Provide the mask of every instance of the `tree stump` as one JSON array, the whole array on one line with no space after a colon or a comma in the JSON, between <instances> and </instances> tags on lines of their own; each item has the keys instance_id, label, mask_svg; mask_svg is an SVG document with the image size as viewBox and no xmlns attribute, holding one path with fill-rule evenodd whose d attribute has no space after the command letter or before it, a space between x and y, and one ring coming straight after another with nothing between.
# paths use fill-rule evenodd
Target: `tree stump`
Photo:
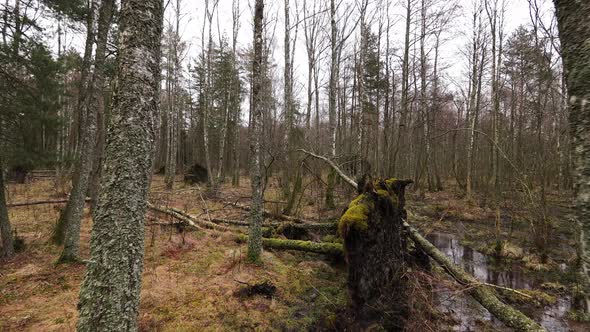
<instances>
[{"instance_id":1,"label":"tree stump","mask_svg":"<svg viewBox=\"0 0 590 332\"><path fill-rule=\"evenodd\" d=\"M368 182L363 186L362 193L352 201L339 221L339 231L344 240L345 256L348 269L349 316L360 329L376 325L380 325L387 330L401 330L404 326L404 318L407 310L404 275L407 269L406 237L402 225L402 219L405 215L404 206L404 187L413 181L389 179Z\"/></svg>"}]
</instances>

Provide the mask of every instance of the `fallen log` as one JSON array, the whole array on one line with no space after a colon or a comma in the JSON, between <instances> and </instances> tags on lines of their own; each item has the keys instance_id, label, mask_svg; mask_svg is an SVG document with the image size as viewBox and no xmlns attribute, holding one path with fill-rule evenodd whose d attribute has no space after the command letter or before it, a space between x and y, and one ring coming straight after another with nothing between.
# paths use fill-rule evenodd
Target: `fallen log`
<instances>
[{"instance_id":1,"label":"fallen log","mask_svg":"<svg viewBox=\"0 0 590 332\"><path fill-rule=\"evenodd\" d=\"M194 227L214 230L220 232L236 232L236 230L207 221L198 219L177 209L171 208L166 209L158 207L148 202L148 207L152 210L172 216L186 223L190 226Z\"/></svg>"},{"instance_id":2,"label":"fallen log","mask_svg":"<svg viewBox=\"0 0 590 332\"><path fill-rule=\"evenodd\" d=\"M420 235L420 233L404 221L403 226L407 230L409 238L421 249L442 267L458 283L469 287L468 293L493 315L507 326L515 329L519 331L545 331L543 328L531 319L516 309L504 303L497 297L492 288L480 282L460 267L454 264L444 253L439 250L430 242ZM340 176L347 183L358 192L358 187L357 183L341 171L336 164L326 157L320 156L304 150L299 150L313 157L323 160L329 164Z\"/></svg>"},{"instance_id":3,"label":"fallen log","mask_svg":"<svg viewBox=\"0 0 590 332\"><path fill-rule=\"evenodd\" d=\"M289 250L293 250L338 256L342 256L343 252L343 248L341 244L337 243L319 242L292 240L272 238L262 238L263 246L267 248ZM209 222L197 219L183 212L173 209L166 209L160 208L148 203L148 207L153 210L162 213L167 214L177 219L187 227L197 230L208 230L218 234L230 234L235 241L240 243L247 242L248 235L236 233L236 230ZM172 226L174 223L170 223Z\"/></svg>"},{"instance_id":4,"label":"fallen log","mask_svg":"<svg viewBox=\"0 0 590 332\"><path fill-rule=\"evenodd\" d=\"M499 300L492 289L487 285L480 282L453 262L443 253L423 237L412 227L406 221L402 224L406 229L411 239L426 253L438 263L452 276L454 280L467 287L467 292L492 314L506 325L519 331L546 331L531 319L519 311Z\"/></svg>"},{"instance_id":5,"label":"fallen log","mask_svg":"<svg viewBox=\"0 0 590 332\"><path fill-rule=\"evenodd\" d=\"M7 204L7 207L14 207L31 206L35 205L54 204L63 204L68 202L68 197L63 199L44 200L25 202L21 202L11 203ZM85 202L90 202L91 200L90 198L86 198Z\"/></svg>"},{"instance_id":6,"label":"fallen log","mask_svg":"<svg viewBox=\"0 0 590 332\"><path fill-rule=\"evenodd\" d=\"M312 221L296 217L286 215L282 214L276 214L266 210L263 210L263 216L269 218L290 221L296 223L306 223L310 224L315 222L312 222ZM236 207L245 211L250 211L250 206L241 204L237 202L226 202L225 205L228 206L232 206Z\"/></svg>"},{"instance_id":7,"label":"fallen log","mask_svg":"<svg viewBox=\"0 0 590 332\"><path fill-rule=\"evenodd\" d=\"M263 226L275 228L284 227L291 227L295 228L323 232L334 231L338 228L336 223L293 223L289 222L285 223L271 222L266 222L261 225ZM246 227L250 224L246 221L236 220L217 218L211 218L211 222L219 224L225 224L235 226L239 226Z\"/></svg>"},{"instance_id":8,"label":"fallen log","mask_svg":"<svg viewBox=\"0 0 590 332\"><path fill-rule=\"evenodd\" d=\"M342 256L343 252L343 247L340 243L318 242L272 238L262 238L263 247L267 248L302 251L335 256ZM237 235L237 241L241 243L247 242L248 236L244 235Z\"/></svg>"}]
</instances>

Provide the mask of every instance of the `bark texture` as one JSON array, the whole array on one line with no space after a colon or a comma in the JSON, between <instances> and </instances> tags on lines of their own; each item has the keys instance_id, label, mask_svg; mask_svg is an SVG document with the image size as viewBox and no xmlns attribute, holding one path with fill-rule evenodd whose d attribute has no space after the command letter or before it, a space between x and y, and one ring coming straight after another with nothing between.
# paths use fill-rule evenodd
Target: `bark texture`
<instances>
[{"instance_id":1,"label":"bark texture","mask_svg":"<svg viewBox=\"0 0 590 332\"><path fill-rule=\"evenodd\" d=\"M405 260L406 246L405 234L402 230L403 202L403 191L398 190L402 182L392 179L385 181L375 181L375 190L366 191L351 202L347 210L340 219L339 230L344 239L345 255L348 267L348 285L350 308L354 321L363 324L373 324L377 322L387 330L403 330L406 310L406 300L404 275L407 269Z\"/></svg>"},{"instance_id":2,"label":"bark texture","mask_svg":"<svg viewBox=\"0 0 590 332\"><path fill-rule=\"evenodd\" d=\"M248 259L253 262L259 262L262 248L262 231L261 226L263 219L263 207L262 176L261 171L262 153L261 149L262 131L262 71L263 23L264 2L261 0L256 0L254 18L254 54L252 84L252 94L250 140L250 173L252 193L252 201L250 213L250 224L248 242Z\"/></svg>"},{"instance_id":3,"label":"bark texture","mask_svg":"<svg viewBox=\"0 0 590 332\"><path fill-rule=\"evenodd\" d=\"M590 42L590 22L587 17L590 12L590 2L575 0L554 0L557 12L558 24L562 48L562 54L566 72L567 86L570 104L570 130L573 141L575 174L576 204L575 216L580 226L580 240L582 259L582 267L587 286L590 285L590 154ZM587 310L590 311L590 301L587 297L586 302Z\"/></svg>"},{"instance_id":4,"label":"bark texture","mask_svg":"<svg viewBox=\"0 0 590 332\"><path fill-rule=\"evenodd\" d=\"M121 5L119 35L119 56L118 61L119 83L108 131L104 165L91 240L91 257L88 263L86 275L80 291L78 331L136 331L140 295L144 248L144 223L147 196L150 182L155 142L156 118L159 101L160 61L160 45L162 29L163 5L162 0L124 0Z\"/></svg>"}]
</instances>

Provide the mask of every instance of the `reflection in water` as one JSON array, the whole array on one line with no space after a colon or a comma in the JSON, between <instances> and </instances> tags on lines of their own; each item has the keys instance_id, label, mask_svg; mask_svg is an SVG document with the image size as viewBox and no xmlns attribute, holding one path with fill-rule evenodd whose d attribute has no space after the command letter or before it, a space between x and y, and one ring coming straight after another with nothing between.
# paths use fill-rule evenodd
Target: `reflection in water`
<instances>
[{"instance_id":1,"label":"reflection in water","mask_svg":"<svg viewBox=\"0 0 590 332\"><path fill-rule=\"evenodd\" d=\"M483 282L516 289L532 289L535 285L533 281L525 275L519 267L515 265L499 270L489 268L490 262L486 255L461 245L456 237L450 234L438 233L431 233L427 237L439 250L443 252L457 264ZM443 290L437 293L438 304L441 311L448 314L452 314L458 323L454 330L461 331L479 331L477 321L490 321L497 330L506 329L482 307L470 297L447 290ZM571 299L563 296L555 305L543 308L532 313L534 319L550 332L568 331L568 325L565 319L567 312L571 307Z\"/></svg>"}]
</instances>

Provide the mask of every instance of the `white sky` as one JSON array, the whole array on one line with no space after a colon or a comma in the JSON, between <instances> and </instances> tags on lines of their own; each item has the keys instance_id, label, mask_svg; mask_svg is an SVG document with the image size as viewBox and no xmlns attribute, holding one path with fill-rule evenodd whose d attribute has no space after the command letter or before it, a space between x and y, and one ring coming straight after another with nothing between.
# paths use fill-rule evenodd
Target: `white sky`
<instances>
[{"instance_id":1,"label":"white sky","mask_svg":"<svg viewBox=\"0 0 590 332\"><path fill-rule=\"evenodd\" d=\"M441 68L445 68L445 78L452 82L462 82L465 78L466 59L462 52L471 34L471 28L470 17L473 0L458 0L461 8L452 22L446 35L447 40L441 47ZM185 66L188 64L188 59L194 58L199 54L201 47L201 32L203 21L205 17L205 0L181 0L181 38L188 42L189 48ZM273 62L277 65L277 74L278 84L282 85L284 18L284 0L267 1L265 3L265 15L270 19L269 30L275 30ZM304 105L305 100L307 79L307 58L303 30L303 23L299 25L295 55L295 93ZM505 25L506 39L519 25L530 24L528 0L506 0L507 8ZM390 18L395 22L391 29L391 37L390 46L399 50L403 41L404 29L405 9L402 4L403 0L391 0ZM244 48L251 44L252 38L252 12L253 0L239 1L241 13L238 41L238 48ZM231 9L233 0L219 0L219 29L222 34L226 33L231 43L232 25ZM67 41L74 47L82 51L83 36L79 33L75 35L70 33ZM174 22L173 12L177 0L170 0L167 6L164 25ZM312 7L314 3L325 6L329 5L329 0L307 0L307 8ZM537 0L543 4L549 18L551 14L552 4L551 0ZM327 76L326 70L330 67L326 62L322 64L321 82L325 83ZM218 40L217 16L213 18L213 40ZM296 3L301 8L304 0L290 0L293 14ZM376 7L379 0L370 0L370 7ZM348 40L348 45L352 47L354 40L354 36ZM326 93L323 89L320 93L321 98L325 98ZM324 52L322 61L327 61L327 52ZM296 21L295 15L292 14L291 25ZM344 0L345 3L352 3L359 0ZM282 91L281 87L277 85L276 91ZM326 31L320 30L320 34L325 35ZM329 28L326 20L325 29ZM294 31L290 33L293 38ZM388 0L380 0L384 3ZM415 13L417 19L419 13ZM49 28L55 30L55 26Z\"/></svg>"}]
</instances>

